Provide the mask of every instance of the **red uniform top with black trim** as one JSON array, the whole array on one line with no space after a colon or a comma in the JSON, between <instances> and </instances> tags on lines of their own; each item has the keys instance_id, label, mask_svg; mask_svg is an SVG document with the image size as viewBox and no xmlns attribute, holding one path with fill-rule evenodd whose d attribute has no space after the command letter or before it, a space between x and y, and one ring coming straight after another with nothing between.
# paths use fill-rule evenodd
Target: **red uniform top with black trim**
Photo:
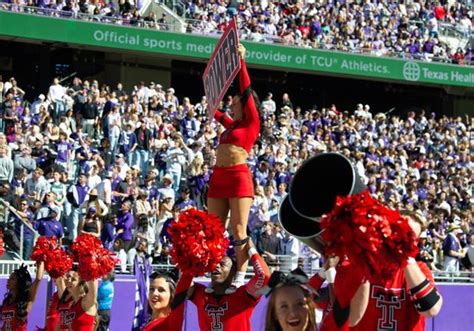
<instances>
[{"instance_id":1,"label":"red uniform top with black trim","mask_svg":"<svg viewBox=\"0 0 474 331\"><path fill-rule=\"evenodd\" d=\"M16 303L10 304L5 303L2 307L1 315L2 321L2 326L1 331L27 331L27 320L23 321L18 319L17 307Z\"/></svg>"},{"instance_id":2,"label":"red uniform top with black trim","mask_svg":"<svg viewBox=\"0 0 474 331\"><path fill-rule=\"evenodd\" d=\"M181 331L184 318L184 310L185 302L184 298L171 312L167 317L162 318L154 320L150 322L141 329L141 331ZM188 290L192 282L193 276L189 274L184 273L179 280L177 284L175 298L181 295L181 294L186 295L183 292Z\"/></svg>"},{"instance_id":3,"label":"red uniform top with black trim","mask_svg":"<svg viewBox=\"0 0 474 331\"><path fill-rule=\"evenodd\" d=\"M78 302L70 304L69 309L61 311L61 320L60 331L94 331L95 316L90 315L85 312L82 308L82 297Z\"/></svg>"},{"instance_id":4,"label":"red uniform top with black trim","mask_svg":"<svg viewBox=\"0 0 474 331\"><path fill-rule=\"evenodd\" d=\"M346 323L340 327L338 327L335 321L333 313L333 306L329 299L323 302L318 302L317 307L323 311L323 316L319 327L319 331L349 331L348 323ZM325 280L317 273L309 279L308 283L315 291L319 291L323 284Z\"/></svg>"},{"instance_id":5,"label":"red uniform top with black trim","mask_svg":"<svg viewBox=\"0 0 474 331\"><path fill-rule=\"evenodd\" d=\"M255 275L246 285L241 287L234 293L220 296L205 292L206 287L200 284L195 285L194 293L191 299L197 308L200 330L225 331L251 331L251 326L250 319L254 308L260 300L249 293L256 293L268 283L269 275L269 270L267 265L258 254L254 254L250 260L253 266Z\"/></svg>"},{"instance_id":6,"label":"red uniform top with black trim","mask_svg":"<svg viewBox=\"0 0 474 331\"><path fill-rule=\"evenodd\" d=\"M60 322L60 313L58 309L58 303L59 299L58 294L56 291L53 295L49 308L48 313L46 318L46 322L45 331L56 331L58 326Z\"/></svg>"},{"instance_id":7,"label":"red uniform top with black trim","mask_svg":"<svg viewBox=\"0 0 474 331\"><path fill-rule=\"evenodd\" d=\"M378 330L405 331L425 331L425 319L416 309L410 298L404 274L403 269L399 269L394 275L391 280L381 283L371 283L370 288L368 307L361 321L355 326L349 329L353 331ZM424 262L417 262L418 266L429 281L434 285L432 274Z\"/></svg>"},{"instance_id":8,"label":"red uniform top with black trim","mask_svg":"<svg viewBox=\"0 0 474 331\"><path fill-rule=\"evenodd\" d=\"M221 134L219 141L220 144L232 144L243 148L248 152L250 152L258 137L260 129L259 115L255 105L255 101L252 94L250 94L245 105L242 105L243 109L244 117L240 120L235 121L230 117L224 113L219 111L215 111L215 119L227 129ZM250 86L250 80L244 60L241 60L241 68L239 75L240 90L242 95Z\"/></svg>"}]
</instances>

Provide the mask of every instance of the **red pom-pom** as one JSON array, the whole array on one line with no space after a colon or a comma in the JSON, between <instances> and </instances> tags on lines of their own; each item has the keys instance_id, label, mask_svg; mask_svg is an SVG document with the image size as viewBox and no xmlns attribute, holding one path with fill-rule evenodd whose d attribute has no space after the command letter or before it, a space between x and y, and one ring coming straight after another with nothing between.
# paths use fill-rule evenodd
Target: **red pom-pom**
<instances>
[{"instance_id":1,"label":"red pom-pom","mask_svg":"<svg viewBox=\"0 0 474 331\"><path fill-rule=\"evenodd\" d=\"M47 254L47 260L45 263L45 268L48 273L51 277L55 279L64 276L68 271L72 269L73 263L73 259L66 252L59 248L54 251L49 251Z\"/></svg>"},{"instance_id":2,"label":"red pom-pom","mask_svg":"<svg viewBox=\"0 0 474 331\"><path fill-rule=\"evenodd\" d=\"M408 257L415 257L418 250L416 244L415 235L408 223L407 219L400 215L398 211L387 208L365 191L361 193L345 197L337 197L335 206L331 212L321 218L321 225L325 230L322 235L324 240L327 244L326 253L342 257L347 256L353 266L363 269L363 274L370 279L387 279L399 268L405 267Z\"/></svg>"},{"instance_id":3,"label":"red pom-pom","mask_svg":"<svg viewBox=\"0 0 474 331\"><path fill-rule=\"evenodd\" d=\"M105 275L114 269L114 267L117 262L116 258L112 254L111 252L103 247L101 242L95 237L89 234L82 234L77 237L75 242L72 244L71 249L74 255L75 260L79 263L78 272L82 280L88 281L97 279Z\"/></svg>"},{"instance_id":4,"label":"red pom-pom","mask_svg":"<svg viewBox=\"0 0 474 331\"><path fill-rule=\"evenodd\" d=\"M55 251L59 248L57 239L54 237L50 237L40 236L37 240L34 247L30 258L38 263L41 262L47 262L49 256L48 252Z\"/></svg>"},{"instance_id":5,"label":"red pom-pom","mask_svg":"<svg viewBox=\"0 0 474 331\"><path fill-rule=\"evenodd\" d=\"M180 213L178 220L173 221L168 229L173 245L170 252L173 262L178 265L181 271L189 273L195 276L200 276L215 269L217 265L224 257L230 241L224 236L224 227L221 220L215 215L211 214L192 208Z\"/></svg>"},{"instance_id":6,"label":"red pom-pom","mask_svg":"<svg viewBox=\"0 0 474 331\"><path fill-rule=\"evenodd\" d=\"M45 262L45 268L49 275L53 278L57 278L63 276L67 271L71 270L73 263L72 258L65 252L61 248L58 244L57 238L53 237L47 237L41 236L37 240L31 256L31 259L36 261L37 263L41 262Z\"/></svg>"}]
</instances>

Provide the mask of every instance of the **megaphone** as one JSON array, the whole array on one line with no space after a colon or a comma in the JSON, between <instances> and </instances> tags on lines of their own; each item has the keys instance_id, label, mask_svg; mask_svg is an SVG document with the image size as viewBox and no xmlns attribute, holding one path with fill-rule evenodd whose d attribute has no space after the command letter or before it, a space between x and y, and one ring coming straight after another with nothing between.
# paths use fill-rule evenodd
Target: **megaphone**
<instances>
[{"instance_id":1,"label":"megaphone","mask_svg":"<svg viewBox=\"0 0 474 331\"><path fill-rule=\"evenodd\" d=\"M349 159L342 155L337 153L325 153L316 156L305 162L296 172L290 186L289 193L281 203L279 211L279 221L283 229L298 239L319 252L323 253L324 246L324 242L321 238L322 231L319 220L322 215L330 212L334 206L335 202L337 196L345 196L361 192L366 188L359 176L353 167Z\"/></svg>"},{"instance_id":2,"label":"megaphone","mask_svg":"<svg viewBox=\"0 0 474 331\"><path fill-rule=\"evenodd\" d=\"M322 232L319 222L310 219L302 216L293 209L289 199L289 194L282 201L279 210L279 221L282 228L299 240L317 251L322 253L324 248L324 243L321 239L320 235Z\"/></svg>"}]
</instances>

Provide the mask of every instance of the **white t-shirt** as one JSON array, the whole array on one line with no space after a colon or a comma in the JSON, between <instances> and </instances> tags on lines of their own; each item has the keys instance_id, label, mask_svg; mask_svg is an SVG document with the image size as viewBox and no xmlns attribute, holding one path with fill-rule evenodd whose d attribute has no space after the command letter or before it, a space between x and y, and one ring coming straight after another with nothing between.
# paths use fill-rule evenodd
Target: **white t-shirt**
<instances>
[{"instance_id":1,"label":"white t-shirt","mask_svg":"<svg viewBox=\"0 0 474 331\"><path fill-rule=\"evenodd\" d=\"M55 85L51 85L49 89L49 94L51 98L52 101L62 101L63 96L65 93L65 88L59 84Z\"/></svg>"},{"instance_id":2,"label":"white t-shirt","mask_svg":"<svg viewBox=\"0 0 474 331\"><path fill-rule=\"evenodd\" d=\"M111 180L107 178L105 178L96 186L97 192L98 190L98 195L99 199L103 201L107 204L108 204L112 201L110 201L106 201L106 192L108 192L108 194L109 200L110 200L111 196L112 189L111 188Z\"/></svg>"}]
</instances>

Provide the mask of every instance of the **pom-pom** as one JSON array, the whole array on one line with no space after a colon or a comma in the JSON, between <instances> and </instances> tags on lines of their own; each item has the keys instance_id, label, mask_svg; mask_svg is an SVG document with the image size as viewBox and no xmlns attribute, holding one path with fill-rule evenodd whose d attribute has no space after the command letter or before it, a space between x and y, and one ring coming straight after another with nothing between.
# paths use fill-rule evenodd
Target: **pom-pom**
<instances>
[{"instance_id":1,"label":"pom-pom","mask_svg":"<svg viewBox=\"0 0 474 331\"><path fill-rule=\"evenodd\" d=\"M88 281L97 279L105 275L114 269L115 264L118 262L109 250L105 249L99 239L87 233L79 235L74 243L72 244L71 249L74 255L75 260L79 263L78 272L82 280Z\"/></svg>"},{"instance_id":2,"label":"pom-pom","mask_svg":"<svg viewBox=\"0 0 474 331\"><path fill-rule=\"evenodd\" d=\"M226 250L229 245L229 241L224 235L224 227L222 222L216 215L208 213L191 208L180 213L178 220L172 221L168 230L173 245L170 252L173 262L178 265L180 270L196 276L200 276L215 269L218 263L224 258Z\"/></svg>"},{"instance_id":3,"label":"pom-pom","mask_svg":"<svg viewBox=\"0 0 474 331\"><path fill-rule=\"evenodd\" d=\"M64 276L68 271L72 269L73 261L72 257L67 254L64 250L59 248L54 251L49 251L47 254L47 260L45 263L45 268L48 273L51 277L55 279Z\"/></svg>"},{"instance_id":4,"label":"pom-pom","mask_svg":"<svg viewBox=\"0 0 474 331\"><path fill-rule=\"evenodd\" d=\"M321 218L321 224L324 231L322 235L324 240L327 244L326 254L334 254L341 257L347 256L353 266L364 269L362 271L370 280L389 278L399 268L405 267L408 257L415 257L418 250L416 244L415 235L406 218L400 215L398 211L387 208L365 191L361 193L345 197L338 197L332 211Z\"/></svg>"},{"instance_id":5,"label":"pom-pom","mask_svg":"<svg viewBox=\"0 0 474 331\"><path fill-rule=\"evenodd\" d=\"M48 252L55 251L59 248L57 239L54 237L50 237L40 236L37 240L34 247L30 258L38 263L41 262L45 262L46 265L48 258L49 255Z\"/></svg>"},{"instance_id":6,"label":"pom-pom","mask_svg":"<svg viewBox=\"0 0 474 331\"><path fill-rule=\"evenodd\" d=\"M58 244L57 238L53 237L47 237L41 236L37 240L31 256L31 259L36 261L37 263L41 262L45 262L45 269L52 278L62 277L67 271L71 270L73 263L72 258L65 252L61 248Z\"/></svg>"}]
</instances>

